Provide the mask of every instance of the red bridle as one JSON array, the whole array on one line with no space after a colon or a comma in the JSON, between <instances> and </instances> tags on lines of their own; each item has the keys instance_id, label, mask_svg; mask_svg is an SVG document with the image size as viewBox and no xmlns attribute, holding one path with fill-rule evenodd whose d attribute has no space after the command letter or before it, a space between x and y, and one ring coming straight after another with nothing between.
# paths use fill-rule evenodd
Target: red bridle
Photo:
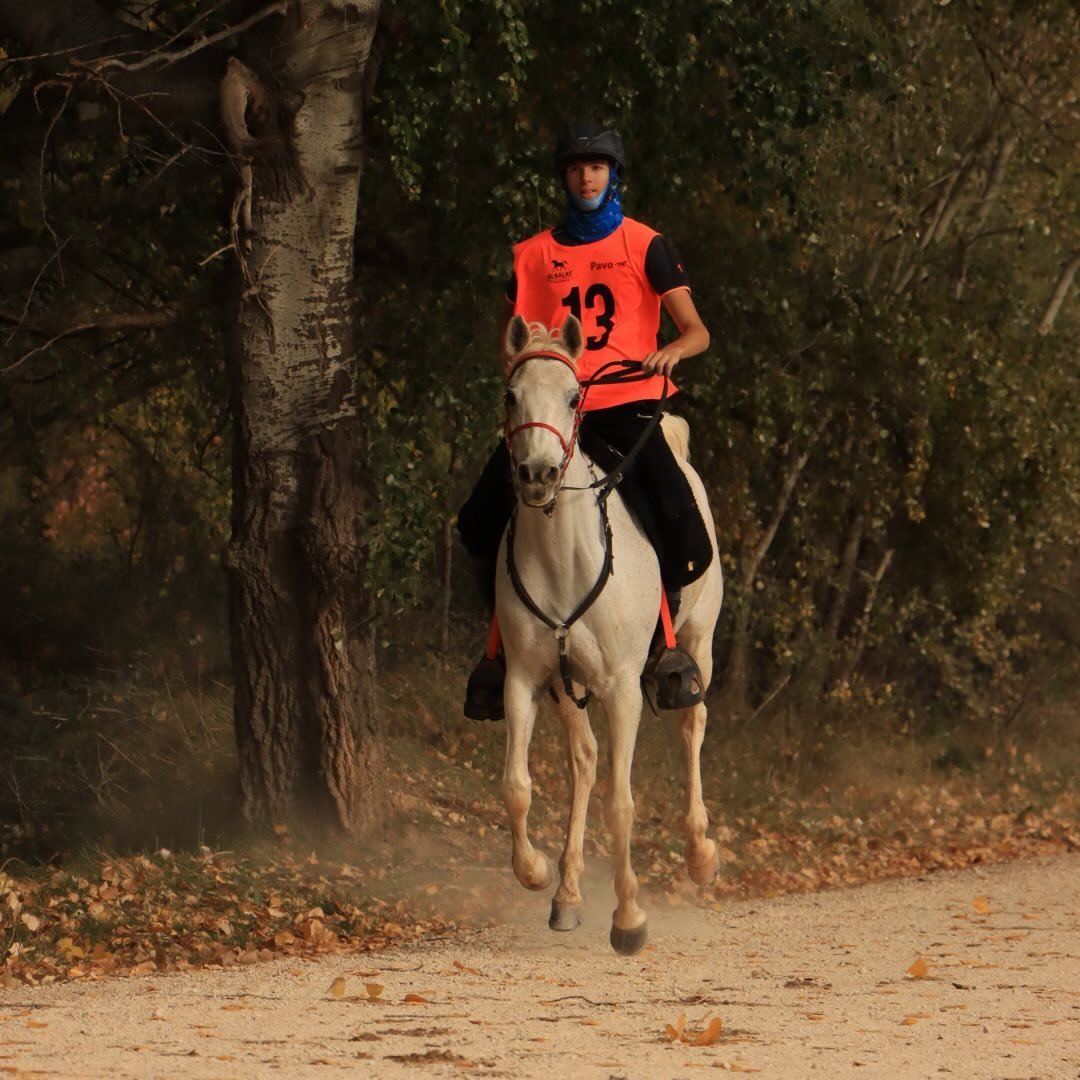
<instances>
[{"instance_id":1,"label":"red bridle","mask_svg":"<svg viewBox=\"0 0 1080 1080\"><path fill-rule=\"evenodd\" d=\"M559 441L563 451L563 458L560 464L560 480L564 473L573 454L582 417L582 412L580 406L575 411L573 427L569 439L565 439L560 431L554 426L542 421L530 421L511 429L507 417L505 439L512 463L516 464L511 440L519 433L530 428L540 428L553 433ZM528 361L536 359L554 359L563 363L577 376L576 367L570 359L560 352L548 350L537 350L520 355L514 363L507 376L508 384L521 365Z\"/></svg>"}]
</instances>

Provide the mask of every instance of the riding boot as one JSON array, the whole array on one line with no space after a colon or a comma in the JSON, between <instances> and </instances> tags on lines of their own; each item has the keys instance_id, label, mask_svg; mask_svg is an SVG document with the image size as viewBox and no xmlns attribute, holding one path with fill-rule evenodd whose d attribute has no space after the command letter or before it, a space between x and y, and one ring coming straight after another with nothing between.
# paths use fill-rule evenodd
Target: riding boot
<instances>
[{"instance_id":1,"label":"riding boot","mask_svg":"<svg viewBox=\"0 0 1080 1080\"><path fill-rule=\"evenodd\" d=\"M503 692L505 677L505 660L499 639L497 623L492 614L492 626L487 649L469 676L463 709L465 717L472 720L489 720L496 721L504 719ZM490 611L494 612L495 559L474 559L473 564L478 583Z\"/></svg>"},{"instance_id":2,"label":"riding boot","mask_svg":"<svg viewBox=\"0 0 1080 1080\"><path fill-rule=\"evenodd\" d=\"M704 697L703 679L697 664L691 655L679 645L668 649L662 619L657 624L644 676L654 687L657 707L663 709L677 709L686 708L700 703ZM674 589L666 591L669 613L673 624L681 599L681 590Z\"/></svg>"},{"instance_id":3,"label":"riding boot","mask_svg":"<svg viewBox=\"0 0 1080 1080\"><path fill-rule=\"evenodd\" d=\"M503 695L505 679L505 657L500 649L493 659L484 654L469 676L463 710L465 717L471 720L485 720L498 721L504 719Z\"/></svg>"}]
</instances>

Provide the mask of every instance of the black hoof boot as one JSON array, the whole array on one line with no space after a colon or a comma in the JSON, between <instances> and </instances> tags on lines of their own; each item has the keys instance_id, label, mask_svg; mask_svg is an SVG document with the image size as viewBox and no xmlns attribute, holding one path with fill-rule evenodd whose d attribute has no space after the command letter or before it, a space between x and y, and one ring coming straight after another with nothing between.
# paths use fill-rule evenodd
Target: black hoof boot
<instances>
[{"instance_id":1,"label":"black hoof boot","mask_svg":"<svg viewBox=\"0 0 1080 1080\"><path fill-rule=\"evenodd\" d=\"M503 693L505 678L505 661L501 653L493 659L484 656L470 675L468 680L464 705L464 715L471 720L489 720L498 721L504 719Z\"/></svg>"},{"instance_id":2,"label":"black hoof boot","mask_svg":"<svg viewBox=\"0 0 1080 1080\"><path fill-rule=\"evenodd\" d=\"M687 651L677 644L673 649L664 648L656 654L646 673L655 686L657 706L662 709L677 709L686 708L700 703L704 697L703 680L697 664Z\"/></svg>"},{"instance_id":3,"label":"black hoof boot","mask_svg":"<svg viewBox=\"0 0 1080 1080\"><path fill-rule=\"evenodd\" d=\"M640 952L646 943L648 935L646 922L639 927L631 930L622 930L613 924L610 933L610 942L613 949L621 955L630 956Z\"/></svg>"},{"instance_id":4,"label":"black hoof boot","mask_svg":"<svg viewBox=\"0 0 1080 1080\"><path fill-rule=\"evenodd\" d=\"M553 899L549 921L549 928L554 931L565 932L574 930L582 925L582 904L561 903Z\"/></svg>"}]
</instances>

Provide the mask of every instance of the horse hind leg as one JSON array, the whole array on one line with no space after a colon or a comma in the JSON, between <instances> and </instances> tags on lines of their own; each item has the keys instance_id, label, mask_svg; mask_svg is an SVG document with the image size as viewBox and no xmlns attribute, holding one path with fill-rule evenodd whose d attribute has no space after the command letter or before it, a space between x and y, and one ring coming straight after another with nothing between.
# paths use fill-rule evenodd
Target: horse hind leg
<instances>
[{"instance_id":1,"label":"horse hind leg","mask_svg":"<svg viewBox=\"0 0 1080 1080\"><path fill-rule=\"evenodd\" d=\"M687 777L687 806L685 825L687 839L686 863L689 876L697 885L708 885L715 879L719 866L716 844L707 834L708 816L703 799L700 760L707 719L707 709L703 701L695 705L680 710L678 716L681 740L683 745ZM688 635L690 650L699 664L704 688L709 685L712 673L711 634L703 638L699 635Z\"/></svg>"},{"instance_id":2,"label":"horse hind leg","mask_svg":"<svg viewBox=\"0 0 1080 1080\"><path fill-rule=\"evenodd\" d=\"M589 800L596 780L597 764L597 743L584 708L580 709L564 694L558 693L556 710L566 735L568 764L571 781L571 803L564 849L559 863L560 883L552 902L549 926L553 931L570 931L581 925L583 900L580 887L584 866L583 847Z\"/></svg>"},{"instance_id":3,"label":"horse hind leg","mask_svg":"<svg viewBox=\"0 0 1080 1080\"><path fill-rule=\"evenodd\" d=\"M534 728L537 706L530 689L508 675L504 695L507 730L507 741L503 780L503 797L509 815L512 840L512 864L516 878L524 887L534 891L543 891L554 879L554 870L550 860L543 852L533 847L528 835L527 819L531 801L531 779L528 767L528 749Z\"/></svg>"},{"instance_id":4,"label":"horse hind leg","mask_svg":"<svg viewBox=\"0 0 1080 1080\"><path fill-rule=\"evenodd\" d=\"M708 816L703 800L700 761L700 756L706 724L707 712L703 702L680 711L679 720L687 771L687 807L685 826L687 839L686 864L691 879L698 885L711 885L717 874L719 866L716 843L707 836Z\"/></svg>"}]
</instances>

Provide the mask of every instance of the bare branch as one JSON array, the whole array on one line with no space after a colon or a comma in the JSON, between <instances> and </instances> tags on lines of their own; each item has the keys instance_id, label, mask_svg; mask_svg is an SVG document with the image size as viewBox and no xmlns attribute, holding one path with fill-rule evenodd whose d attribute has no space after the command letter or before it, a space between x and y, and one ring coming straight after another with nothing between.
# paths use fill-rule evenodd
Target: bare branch
<instances>
[{"instance_id":1,"label":"bare branch","mask_svg":"<svg viewBox=\"0 0 1080 1080\"><path fill-rule=\"evenodd\" d=\"M1037 331L1041 335L1045 336L1050 333L1061 308L1071 288L1074 279L1080 267L1080 251L1073 254L1061 271L1050 299L1045 309Z\"/></svg>"},{"instance_id":2,"label":"bare branch","mask_svg":"<svg viewBox=\"0 0 1080 1080\"><path fill-rule=\"evenodd\" d=\"M54 260L59 260L60 252L67 241L64 241L44 263L40 268L28 292L19 318L15 321L13 330L5 342L5 349L9 346L16 332L23 326L38 285L48 268Z\"/></svg>"},{"instance_id":3,"label":"bare branch","mask_svg":"<svg viewBox=\"0 0 1080 1080\"><path fill-rule=\"evenodd\" d=\"M193 298L189 297L154 310L139 312L122 312L107 314L95 319L78 322L53 332L37 326L21 324L18 328L24 331L41 335L49 335L46 340L0 370L0 375L7 375L35 356L45 351L64 339L90 332L130 329L148 329L174 323L193 306Z\"/></svg>"},{"instance_id":4,"label":"bare branch","mask_svg":"<svg viewBox=\"0 0 1080 1080\"><path fill-rule=\"evenodd\" d=\"M230 26L210 36L202 37L186 48L171 52L153 52L136 62L127 62L115 57L105 58L96 62L93 66L99 70L115 68L130 72L136 72L156 64L165 67L191 56L205 48L212 46L223 40L241 34L252 26L272 15L284 15L288 7L286 0L278 0L234 26Z\"/></svg>"}]
</instances>

